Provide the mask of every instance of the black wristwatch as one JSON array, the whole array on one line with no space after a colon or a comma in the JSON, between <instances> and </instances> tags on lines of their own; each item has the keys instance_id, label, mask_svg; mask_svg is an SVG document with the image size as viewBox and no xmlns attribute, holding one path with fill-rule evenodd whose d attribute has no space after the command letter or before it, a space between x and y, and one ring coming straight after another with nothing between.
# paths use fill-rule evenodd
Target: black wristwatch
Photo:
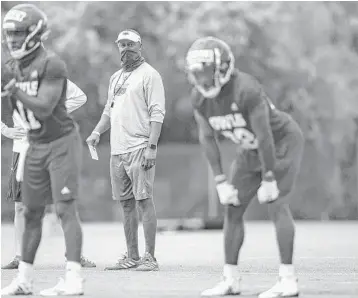
<instances>
[{"instance_id":1,"label":"black wristwatch","mask_svg":"<svg viewBox=\"0 0 358 298\"><path fill-rule=\"evenodd\" d=\"M157 149L157 145L153 144L149 144L148 147L153 150Z\"/></svg>"}]
</instances>

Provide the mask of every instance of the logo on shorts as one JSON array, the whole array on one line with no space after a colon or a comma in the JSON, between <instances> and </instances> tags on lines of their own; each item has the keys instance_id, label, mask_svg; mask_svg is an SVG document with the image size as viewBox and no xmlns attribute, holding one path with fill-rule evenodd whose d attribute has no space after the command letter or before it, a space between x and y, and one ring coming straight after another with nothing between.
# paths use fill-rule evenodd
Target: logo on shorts
<instances>
[{"instance_id":1,"label":"logo on shorts","mask_svg":"<svg viewBox=\"0 0 358 298\"><path fill-rule=\"evenodd\" d=\"M61 191L62 196L63 195L70 194L70 191L66 185Z\"/></svg>"}]
</instances>

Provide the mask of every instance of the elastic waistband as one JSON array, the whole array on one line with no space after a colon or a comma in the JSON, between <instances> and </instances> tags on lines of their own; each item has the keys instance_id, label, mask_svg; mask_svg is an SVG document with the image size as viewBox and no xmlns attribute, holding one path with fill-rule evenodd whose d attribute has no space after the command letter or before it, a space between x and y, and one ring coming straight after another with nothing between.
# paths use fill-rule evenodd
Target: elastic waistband
<instances>
[{"instance_id":1,"label":"elastic waistband","mask_svg":"<svg viewBox=\"0 0 358 298\"><path fill-rule=\"evenodd\" d=\"M30 145L33 147L40 148L53 147L63 142L63 139L69 137L73 135L77 135L79 132L78 125L75 125L73 129L63 135L57 139L53 141L48 143L44 143L30 142Z\"/></svg>"}]
</instances>

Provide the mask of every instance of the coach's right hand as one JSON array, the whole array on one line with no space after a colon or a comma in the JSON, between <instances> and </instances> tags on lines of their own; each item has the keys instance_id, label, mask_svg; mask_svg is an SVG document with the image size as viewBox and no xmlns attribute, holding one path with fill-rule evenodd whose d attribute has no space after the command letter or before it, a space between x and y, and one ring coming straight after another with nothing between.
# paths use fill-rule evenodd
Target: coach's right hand
<instances>
[{"instance_id":1,"label":"coach's right hand","mask_svg":"<svg viewBox=\"0 0 358 298\"><path fill-rule=\"evenodd\" d=\"M86 141L88 145L96 147L100 140L100 135L99 133L94 131L94 133L93 131L89 137L88 137Z\"/></svg>"},{"instance_id":2,"label":"coach's right hand","mask_svg":"<svg viewBox=\"0 0 358 298\"><path fill-rule=\"evenodd\" d=\"M217 193L221 204L226 205L230 205L239 206L240 202L238 198L238 190L231 184L227 181L225 176L222 175L221 177L215 177Z\"/></svg>"},{"instance_id":3,"label":"coach's right hand","mask_svg":"<svg viewBox=\"0 0 358 298\"><path fill-rule=\"evenodd\" d=\"M26 137L26 132L23 128L19 127L10 128L12 127L10 127L6 127L2 129L2 134L6 137L15 140L21 139L25 137Z\"/></svg>"}]
</instances>

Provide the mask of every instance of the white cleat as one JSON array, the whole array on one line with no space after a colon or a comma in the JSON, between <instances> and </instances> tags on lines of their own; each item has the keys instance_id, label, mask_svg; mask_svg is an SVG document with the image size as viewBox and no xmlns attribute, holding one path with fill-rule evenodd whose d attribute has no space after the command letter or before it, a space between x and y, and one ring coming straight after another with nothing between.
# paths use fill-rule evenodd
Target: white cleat
<instances>
[{"instance_id":1,"label":"white cleat","mask_svg":"<svg viewBox=\"0 0 358 298\"><path fill-rule=\"evenodd\" d=\"M84 294L83 285L83 279L78 277L78 278L65 279L61 278L59 282L55 287L41 291L40 294L42 296L73 296L82 295Z\"/></svg>"},{"instance_id":2,"label":"white cleat","mask_svg":"<svg viewBox=\"0 0 358 298\"><path fill-rule=\"evenodd\" d=\"M224 279L220 282L214 287L206 290L201 293L201 296L217 296L236 295L240 295L240 279L232 279L222 278Z\"/></svg>"},{"instance_id":3,"label":"white cleat","mask_svg":"<svg viewBox=\"0 0 358 298\"><path fill-rule=\"evenodd\" d=\"M33 291L32 283L30 282L22 282L18 279L20 278L15 278L9 285L1 290L1 296L5 296L6 295L10 296L23 295L32 295Z\"/></svg>"},{"instance_id":4,"label":"white cleat","mask_svg":"<svg viewBox=\"0 0 358 298\"><path fill-rule=\"evenodd\" d=\"M265 292L262 293L257 297L262 298L267 298L286 297L295 297L299 296L299 294L297 278L282 278L282 276L279 280L272 288Z\"/></svg>"}]
</instances>

